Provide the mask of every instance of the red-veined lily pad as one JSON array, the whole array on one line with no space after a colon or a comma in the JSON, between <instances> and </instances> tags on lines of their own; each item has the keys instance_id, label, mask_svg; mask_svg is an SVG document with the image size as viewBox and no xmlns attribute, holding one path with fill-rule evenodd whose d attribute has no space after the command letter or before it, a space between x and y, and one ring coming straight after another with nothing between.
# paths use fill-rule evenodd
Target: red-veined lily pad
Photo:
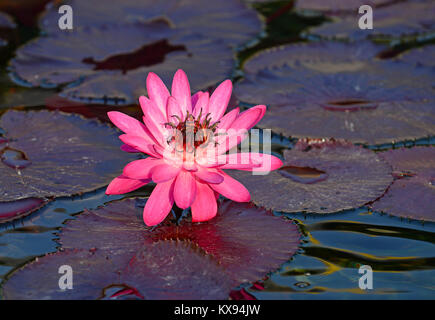
<instances>
[{"instance_id":1,"label":"red-veined lily pad","mask_svg":"<svg viewBox=\"0 0 435 320\"><path fill-rule=\"evenodd\" d=\"M361 41L357 43L350 43L334 41L320 41L316 42L299 43L276 47L261 51L247 60L242 69L248 73L255 73L263 69L268 68L273 69L285 66L295 69L301 69L306 68L312 70L323 72L330 72L355 71L367 68L367 63L374 59L378 53L385 48L384 46L376 45L369 41Z\"/></svg>"},{"instance_id":2,"label":"red-veined lily pad","mask_svg":"<svg viewBox=\"0 0 435 320\"><path fill-rule=\"evenodd\" d=\"M399 59L400 60L407 63L418 66L423 66L428 67L435 68L435 45L428 45L423 47L414 49L407 51L400 56Z\"/></svg>"},{"instance_id":3,"label":"red-veined lily pad","mask_svg":"<svg viewBox=\"0 0 435 320\"><path fill-rule=\"evenodd\" d=\"M435 3L432 1L423 2L417 1L406 1L388 6L374 9L373 15L374 25L373 29L360 29L358 25L359 16L351 15L347 15L343 17L334 17L332 22L323 24L310 29L308 33L325 38L360 40L366 38L385 38L391 37L395 38L408 37L412 37L430 34L435 31L435 26L433 17L435 13Z\"/></svg>"},{"instance_id":4,"label":"red-veined lily pad","mask_svg":"<svg viewBox=\"0 0 435 320\"><path fill-rule=\"evenodd\" d=\"M121 200L95 210L86 211L75 220L69 220L60 234L60 242L64 251L46 256L14 273L3 287L5 299L93 299L114 297L156 299L221 299L228 298L231 288L243 282L250 282L263 278L267 273L276 269L296 252L299 245L299 233L296 225L287 220L277 217L250 204L227 201L219 201L218 215L212 220L202 223L193 223L185 217L178 226L169 219L156 228L145 227L141 215L143 210L134 199ZM74 271L74 290L60 291L58 285L59 275L56 269L62 265L70 265Z\"/></svg>"},{"instance_id":5,"label":"red-veined lily pad","mask_svg":"<svg viewBox=\"0 0 435 320\"><path fill-rule=\"evenodd\" d=\"M118 132L114 129L95 120L88 120L76 115L69 115L58 112L40 111L23 112L17 111L7 111L0 119L0 126L4 132L0 146L0 174L2 178L0 184L0 203L32 198L40 198L66 196L88 192L107 185L117 174L117 169L136 157L119 151L121 144L117 138ZM8 204L1 204L5 209Z\"/></svg>"},{"instance_id":6,"label":"red-veined lily pad","mask_svg":"<svg viewBox=\"0 0 435 320\"><path fill-rule=\"evenodd\" d=\"M6 202L0 202L0 223L3 223L15 220L22 217L27 215L43 207L49 200L44 199L34 198L26 198L21 200Z\"/></svg>"},{"instance_id":7,"label":"red-veined lily pad","mask_svg":"<svg viewBox=\"0 0 435 320\"><path fill-rule=\"evenodd\" d=\"M61 95L73 100L106 104L135 104L139 96L146 94L145 80L149 71L157 72L168 85L175 69L182 68L190 77L192 91L213 85L230 74L233 63L233 54L231 49L220 41L207 39L198 35L190 35L177 32L164 22L156 21L146 25L139 24L119 26L91 27L72 33L57 34L39 38L19 49L16 56L11 62L12 76L32 86L52 87L67 83L74 83L62 90Z\"/></svg>"},{"instance_id":8,"label":"red-veined lily pad","mask_svg":"<svg viewBox=\"0 0 435 320\"><path fill-rule=\"evenodd\" d=\"M373 63L367 71L328 73L314 71L306 68L297 70L287 66L263 69L255 74L248 74L244 80L237 84L235 94L241 101L251 103L263 103L269 105L268 111L258 126L262 128L269 128L276 132L288 136L299 137L322 138L329 137L345 139L356 143L377 144L397 142L402 140L419 138L435 134L434 94L430 81L434 75L425 68L417 68L401 63Z\"/></svg>"},{"instance_id":9,"label":"red-veined lily pad","mask_svg":"<svg viewBox=\"0 0 435 320\"><path fill-rule=\"evenodd\" d=\"M129 105L116 105L118 106L101 104L91 104L77 101L73 101L59 96L60 95L54 94L45 99L45 105L48 110L60 110L67 113L76 113L82 115L87 118L96 118L104 122L110 122L108 115L107 115L109 111L119 111L140 120L143 116L143 112L136 103ZM228 112L237 107L238 102L234 94L232 94L226 111ZM217 86L213 86L206 89L211 95Z\"/></svg>"},{"instance_id":10,"label":"red-veined lily pad","mask_svg":"<svg viewBox=\"0 0 435 320\"><path fill-rule=\"evenodd\" d=\"M426 147L402 148L379 153L383 158L392 165L396 179L386 194L372 205L374 210L385 212L389 214L401 217L435 222L435 212L434 208L435 198L435 147Z\"/></svg>"},{"instance_id":11,"label":"red-veined lily pad","mask_svg":"<svg viewBox=\"0 0 435 320\"><path fill-rule=\"evenodd\" d=\"M205 3L200 0L185 0L181 2L177 0L156 1L152 0L113 0L109 3L105 0L95 0L91 2L84 0L68 0L61 3L48 4L46 12L40 17L40 28L50 34L64 34L64 31L59 29L58 24L59 16L58 9L60 5L69 4L75 11L81 13L74 16L74 26L75 30L85 29L92 26L110 26L115 22L119 24L141 23L146 24L153 21L164 19L172 28L184 33L191 33L201 35L211 39L222 39L227 44L233 47L243 45L261 31L262 24L256 11L237 0L222 0Z\"/></svg>"},{"instance_id":12,"label":"red-veined lily pad","mask_svg":"<svg viewBox=\"0 0 435 320\"><path fill-rule=\"evenodd\" d=\"M108 206L95 210L86 212L77 219L69 222L60 235L60 242L63 248L74 248L87 249L96 248L113 252L135 252L145 243L152 243L158 241L185 241L193 244L206 254L210 256L225 269L231 279L237 284L258 280L287 260L295 253L299 243L299 234L296 226L289 221L285 221L249 204L227 201L219 202L218 215L211 220L203 223L193 223L185 217L178 226L167 221L154 229L145 228L142 218L142 208L138 208L132 199L112 203Z\"/></svg>"},{"instance_id":13,"label":"red-veined lily pad","mask_svg":"<svg viewBox=\"0 0 435 320\"><path fill-rule=\"evenodd\" d=\"M52 110L59 110L66 113L72 113L79 114L87 118L96 118L103 122L111 122L107 114L111 111L119 111L137 119L141 119L143 116L143 112L141 108L136 104L126 105L117 105L119 106L100 104L90 104L77 101L73 101L56 95L52 95L45 100L45 105L47 109Z\"/></svg>"},{"instance_id":14,"label":"red-veined lily pad","mask_svg":"<svg viewBox=\"0 0 435 320\"><path fill-rule=\"evenodd\" d=\"M347 13L354 14L363 5L369 5L372 7L383 6L394 2L398 0L296 0L296 9L301 12L309 11L320 12L328 14L340 14Z\"/></svg>"},{"instance_id":15,"label":"red-veined lily pad","mask_svg":"<svg viewBox=\"0 0 435 320\"><path fill-rule=\"evenodd\" d=\"M284 151L284 164L282 168L264 175L254 175L250 172L240 172L228 173L244 184L250 192L252 201L256 204L269 209L286 212L298 212L329 213L359 207L381 196L392 181L391 170L390 166L372 151L359 146L355 146L345 141L325 140L315 140L303 139L298 141L293 149Z\"/></svg>"},{"instance_id":16,"label":"red-veined lily pad","mask_svg":"<svg viewBox=\"0 0 435 320\"><path fill-rule=\"evenodd\" d=\"M153 1L112 1L108 5L106 1L89 2L84 0L67 2L81 15L74 15L74 32L66 32L58 27L59 12L56 5L49 6L47 13L41 18L41 27L47 34L21 47L11 63L11 76L19 83L31 86L54 87L64 84L71 84L62 90L61 95L69 99L101 104L127 104L136 103L138 96L146 94L145 81L148 72L154 71L169 85L175 70L182 68L188 75L193 92L213 85L231 75L234 59L234 48L241 45L261 31L261 24L256 12L235 0L227 0L204 4L200 1L190 0L186 2L172 1L157 2Z\"/></svg>"},{"instance_id":17,"label":"red-veined lily pad","mask_svg":"<svg viewBox=\"0 0 435 320\"><path fill-rule=\"evenodd\" d=\"M128 256L117 253L100 250L67 250L45 256L15 272L9 281L3 286L4 299L144 299L226 299L231 288L231 282L221 267L189 244L172 241L161 241L143 247L133 256ZM59 275L58 268L63 265L69 265L73 271L73 290L59 290Z\"/></svg>"},{"instance_id":18,"label":"red-veined lily pad","mask_svg":"<svg viewBox=\"0 0 435 320\"><path fill-rule=\"evenodd\" d=\"M22 0L18 1L14 0L2 0L0 3L0 11L5 12L10 15L15 17L20 24L30 27L34 27L37 19L39 15L44 9L46 4L53 0Z\"/></svg>"}]
</instances>

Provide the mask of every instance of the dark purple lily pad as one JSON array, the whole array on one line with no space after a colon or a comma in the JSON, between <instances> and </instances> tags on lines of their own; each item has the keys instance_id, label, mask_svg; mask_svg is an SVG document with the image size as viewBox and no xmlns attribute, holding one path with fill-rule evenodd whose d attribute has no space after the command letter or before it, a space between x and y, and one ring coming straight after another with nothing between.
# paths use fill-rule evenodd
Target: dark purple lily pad
<instances>
[{"instance_id":1,"label":"dark purple lily pad","mask_svg":"<svg viewBox=\"0 0 435 320\"><path fill-rule=\"evenodd\" d=\"M67 2L81 15L75 15L74 32L66 32L58 28L59 13L56 6L50 6L47 12L41 19L41 26L48 34L37 39L20 48L11 63L11 77L19 83L31 86L54 87L64 84L71 84L62 90L61 95L69 99L104 104L127 104L136 103L138 96L146 94L145 81L147 74L151 71L157 73L169 86L175 70L182 68L188 75L192 91L203 89L214 85L231 74L234 61L233 49L247 41L261 30L261 24L256 12L235 0L227 0L210 3L206 5L199 1L190 0L186 2L172 1L157 2L153 1L112 1L108 5L106 1L89 2L79 0ZM103 7L105 14L100 14Z\"/></svg>"},{"instance_id":2,"label":"dark purple lily pad","mask_svg":"<svg viewBox=\"0 0 435 320\"><path fill-rule=\"evenodd\" d=\"M10 15L15 17L19 23L25 26L30 27L36 27L36 21L39 15L44 9L46 4L53 0L22 0L18 1L14 0L2 0L0 3L0 11L4 12Z\"/></svg>"},{"instance_id":3,"label":"dark purple lily pad","mask_svg":"<svg viewBox=\"0 0 435 320\"><path fill-rule=\"evenodd\" d=\"M0 202L6 202L30 198L39 198L69 196L94 190L108 184L117 174L117 170L136 157L118 151L121 144L117 138L118 131L95 120L88 120L76 115L69 115L58 112L40 111L23 112L17 111L8 111L0 119L0 126L3 130L5 143L0 144L0 174L2 178L0 184Z\"/></svg>"},{"instance_id":4,"label":"dark purple lily pad","mask_svg":"<svg viewBox=\"0 0 435 320\"><path fill-rule=\"evenodd\" d=\"M252 201L256 204L269 209L286 212L297 212L330 213L362 206L371 201L381 196L392 181L391 170L390 166L372 151L343 141L325 140L310 140L304 139L298 141L293 149L284 151L285 160L283 167L266 175L254 175L250 172L237 171L228 173L244 184L250 192Z\"/></svg>"},{"instance_id":5,"label":"dark purple lily pad","mask_svg":"<svg viewBox=\"0 0 435 320\"><path fill-rule=\"evenodd\" d=\"M287 66L264 69L253 75L248 74L245 79L237 84L235 94L240 100L248 103L265 104L269 106L268 110L258 126L262 128L269 128L286 136L320 138L331 137L349 140L356 143L377 144L397 142L402 140L419 138L435 134L434 92L430 85L434 75L427 70L398 63L383 62L371 64L369 69L365 71L329 73L316 72L306 68L297 70Z\"/></svg>"},{"instance_id":6,"label":"dark purple lily pad","mask_svg":"<svg viewBox=\"0 0 435 320\"><path fill-rule=\"evenodd\" d=\"M191 223L189 219L184 219L179 226L168 223L164 223L152 231L144 226L142 219L142 208L137 208L133 199L112 203L106 207L84 213L76 220L70 221L60 235L60 242L63 248L78 248L85 249L98 248L114 252L134 252L145 242L150 243L169 240L186 241L196 246L205 253L213 257L226 271L236 284L258 280L287 260L295 253L299 243L299 234L295 225L288 221L284 221L269 214L265 211L248 204L242 204L229 201L219 202L218 215L211 220L203 223Z\"/></svg>"},{"instance_id":7,"label":"dark purple lily pad","mask_svg":"<svg viewBox=\"0 0 435 320\"><path fill-rule=\"evenodd\" d=\"M0 12L0 29L12 29L16 27L16 25L12 18L8 15L2 12ZM6 45L7 45L7 41L0 38L0 47Z\"/></svg>"},{"instance_id":8,"label":"dark purple lily pad","mask_svg":"<svg viewBox=\"0 0 435 320\"><path fill-rule=\"evenodd\" d=\"M417 66L421 66L435 68L435 45L428 45L423 47L414 49L407 51L401 55L398 59L406 63Z\"/></svg>"},{"instance_id":9,"label":"dark purple lily pad","mask_svg":"<svg viewBox=\"0 0 435 320\"><path fill-rule=\"evenodd\" d=\"M233 63L232 49L218 41L204 38L198 35L188 35L177 32L161 20L147 25L138 24L121 26L115 25L104 27L87 28L73 33L57 34L37 39L21 48L11 63L12 76L32 86L54 87L61 84L74 83L62 90L61 95L73 100L107 104L135 104L139 96L146 94L145 81L148 71L156 72L169 86L175 70L181 67L189 76L192 90L197 90L214 84L227 76L231 71Z\"/></svg>"},{"instance_id":10,"label":"dark purple lily pad","mask_svg":"<svg viewBox=\"0 0 435 320\"><path fill-rule=\"evenodd\" d=\"M201 35L211 39L223 39L229 46L236 47L244 44L260 32L262 25L258 15L255 10L236 0L224 0L209 2L205 4L200 0L185 0L181 2L177 0L156 1L152 0L113 0L109 3L105 0L95 0L91 2L84 0L69 0L48 5L46 12L40 17L40 28L50 34L65 34L58 26L59 15L58 11L59 5L68 4L76 11L81 13L74 16L74 31L94 26L111 26L115 21L119 24L129 24L134 23L147 24L154 21L164 19L172 28L184 33L191 33Z\"/></svg>"},{"instance_id":11,"label":"dark purple lily pad","mask_svg":"<svg viewBox=\"0 0 435 320\"><path fill-rule=\"evenodd\" d=\"M12 277L4 286L3 290L5 299L121 299L226 299L231 288L231 283L224 271L216 262L206 257L187 243L178 243L174 241L160 241L144 247L133 256L128 257L97 250L69 250L48 255L15 272ZM68 265L72 267L73 273L73 290L60 290L58 284L60 276L58 270L61 265Z\"/></svg>"},{"instance_id":12,"label":"dark purple lily pad","mask_svg":"<svg viewBox=\"0 0 435 320\"><path fill-rule=\"evenodd\" d=\"M0 13L0 28L9 28L7 29L15 28L16 26L16 25L11 17L5 13L1 12Z\"/></svg>"},{"instance_id":13,"label":"dark purple lily pad","mask_svg":"<svg viewBox=\"0 0 435 320\"><path fill-rule=\"evenodd\" d=\"M384 46L376 45L369 41L362 41L355 43L349 43L333 41L318 41L320 42L297 43L273 48L261 51L246 61L243 67L244 71L248 73L255 73L263 69L268 68L272 69L286 66L295 69L300 69L305 68L316 71L334 73L332 72L355 71L367 68L367 64L374 59L379 52L385 48Z\"/></svg>"},{"instance_id":14,"label":"dark purple lily pad","mask_svg":"<svg viewBox=\"0 0 435 320\"><path fill-rule=\"evenodd\" d=\"M3 287L5 299L93 299L114 297L156 299L221 299L228 298L231 288L243 282L250 282L260 279L286 261L295 253L299 245L299 233L297 227L288 220L283 220L249 204L242 204L229 201L220 201L217 217L205 223L191 223L186 217L178 226L168 219L161 225L156 228L145 227L141 215L143 208L137 206L138 202L132 199L114 202L95 210L83 212L76 220L69 220L59 236L63 251L41 258L13 274ZM58 268L62 265L70 265L74 272L74 289L62 292L58 288Z\"/></svg>"},{"instance_id":15,"label":"dark purple lily pad","mask_svg":"<svg viewBox=\"0 0 435 320\"><path fill-rule=\"evenodd\" d=\"M73 113L82 115L86 118L95 119L95 118L105 123L111 123L111 122L107 114L111 111L118 111L128 115L137 119L142 119L143 115L143 111L141 109L137 104L125 105L113 106L115 105L96 104L92 104L69 100L61 97L57 95L52 95L45 100L45 105L48 110L59 110L66 113Z\"/></svg>"},{"instance_id":16,"label":"dark purple lily pad","mask_svg":"<svg viewBox=\"0 0 435 320\"><path fill-rule=\"evenodd\" d=\"M0 202L0 223L3 223L18 219L31 213L43 207L43 206L49 201L45 199L33 198L20 199L22 200L6 202Z\"/></svg>"},{"instance_id":17,"label":"dark purple lily pad","mask_svg":"<svg viewBox=\"0 0 435 320\"><path fill-rule=\"evenodd\" d=\"M321 12L327 14L334 14L353 13L358 12L359 7L363 5L369 5L372 7L383 6L394 2L398 0L297 0L295 6L297 10L302 12L309 11Z\"/></svg>"},{"instance_id":18,"label":"dark purple lily pad","mask_svg":"<svg viewBox=\"0 0 435 320\"><path fill-rule=\"evenodd\" d=\"M410 149L402 148L381 153L380 154L385 160L391 164L394 170L394 174L397 178L384 196L377 201L373 203L372 208L377 211L385 212L389 214L401 217L435 222L435 212L434 208L435 198L435 147L415 147Z\"/></svg>"},{"instance_id":19,"label":"dark purple lily pad","mask_svg":"<svg viewBox=\"0 0 435 320\"><path fill-rule=\"evenodd\" d=\"M333 22L314 27L309 30L309 33L324 38L333 39L345 39L360 40L366 38L374 38L379 39L393 37L393 38L412 37L429 34L435 31L435 26L433 17L435 14L435 4L433 1L421 2L404 1L393 5L374 9L373 14L374 25L373 29L367 29L361 30L358 26L358 20L359 16L351 15L347 15L343 17L334 17Z\"/></svg>"}]
</instances>

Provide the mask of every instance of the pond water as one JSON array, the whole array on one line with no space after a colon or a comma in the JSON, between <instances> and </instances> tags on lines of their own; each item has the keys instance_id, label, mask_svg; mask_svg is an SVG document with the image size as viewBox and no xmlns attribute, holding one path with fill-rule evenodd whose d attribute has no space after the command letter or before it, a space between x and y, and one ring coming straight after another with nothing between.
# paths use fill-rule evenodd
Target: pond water
<instances>
[{"instance_id":1,"label":"pond water","mask_svg":"<svg viewBox=\"0 0 435 320\"><path fill-rule=\"evenodd\" d=\"M303 234L303 244L297 254L278 271L270 275L262 285L244 286L247 292L258 299L422 299L430 299L434 298L435 282L435 224L406 220L370 211L365 207L326 216L295 214L284 214L288 217L295 220ZM85 209L92 209L123 197L105 195L103 189L80 197L58 199L37 212L19 222L2 227L0 231L0 276L2 280L14 269L30 261L35 257L56 251L59 246L56 242L56 234L65 220L72 219ZM373 290L359 290L358 281L361 275L357 271L361 265L370 265L373 270ZM133 195L149 195L149 190L145 189Z\"/></svg>"},{"instance_id":2,"label":"pond water","mask_svg":"<svg viewBox=\"0 0 435 320\"><path fill-rule=\"evenodd\" d=\"M253 285L242 285L237 289L244 289L247 296L262 299L435 299L435 223L423 222L398 218L372 211L365 207L326 215L274 213L295 220L302 234L302 246L294 257L265 279ZM36 257L57 251L59 245L56 241L57 234L66 220L73 219L85 209L93 209L119 199L130 197L148 197L153 187L146 187L126 196L106 196L103 188L77 197L58 198L24 219L0 225L0 285L12 271L31 261ZM45 101L57 92L53 89L26 88L11 81L7 73L8 62L13 55L16 48L38 35L38 29L34 26L20 24L9 39L10 45L0 48L0 114L11 108L22 110L37 110L46 108ZM239 62L256 50L276 44L286 43L296 41L301 30L309 24L315 25L324 20L320 18L307 18L293 17L292 23L288 24L289 15L284 15L285 19L276 18L269 32L269 36L253 48L247 49L239 54ZM358 271L361 265L369 265L373 270L373 290L360 290L358 282L361 275ZM267 15L276 11L276 6L258 6L259 11ZM274 150L279 152L280 148L291 146L291 141L277 141ZM419 145L435 144L433 138L418 140ZM234 74L237 81L241 73L236 71ZM387 144L383 149L392 148ZM416 142L403 142L407 145Z\"/></svg>"}]
</instances>

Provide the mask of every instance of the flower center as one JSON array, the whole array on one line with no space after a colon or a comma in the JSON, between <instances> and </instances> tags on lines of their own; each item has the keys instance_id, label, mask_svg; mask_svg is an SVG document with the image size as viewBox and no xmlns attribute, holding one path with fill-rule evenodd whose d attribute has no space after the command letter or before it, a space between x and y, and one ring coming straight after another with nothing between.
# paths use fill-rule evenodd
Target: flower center
<instances>
[{"instance_id":1,"label":"flower center","mask_svg":"<svg viewBox=\"0 0 435 320\"><path fill-rule=\"evenodd\" d=\"M186 117L183 121L178 115L172 115L171 117L179 121L177 125L176 122L169 122L164 124L173 129L172 134L167 141L169 145L175 146L175 152L191 153L195 153L197 148L205 148L211 144L216 145L215 136L220 135L216 132L219 121L218 121L211 125L211 118L209 113L204 117L202 117L202 109L196 119L193 114L187 113Z\"/></svg>"}]
</instances>

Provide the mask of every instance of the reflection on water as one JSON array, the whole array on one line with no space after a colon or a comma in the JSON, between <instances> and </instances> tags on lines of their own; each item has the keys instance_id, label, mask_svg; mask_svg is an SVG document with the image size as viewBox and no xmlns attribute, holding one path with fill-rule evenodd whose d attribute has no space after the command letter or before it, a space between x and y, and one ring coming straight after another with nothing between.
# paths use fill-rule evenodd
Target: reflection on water
<instances>
[{"instance_id":1,"label":"reflection on water","mask_svg":"<svg viewBox=\"0 0 435 320\"><path fill-rule=\"evenodd\" d=\"M312 215L286 214L285 216L297 221L304 236L301 250L294 258L264 282L264 290L248 289L247 291L258 299L434 299L435 292L435 224L410 221L369 211L365 208L331 215ZM358 283L360 276L358 270L361 265L369 265L373 270L373 290L360 290Z\"/></svg>"}]
</instances>

